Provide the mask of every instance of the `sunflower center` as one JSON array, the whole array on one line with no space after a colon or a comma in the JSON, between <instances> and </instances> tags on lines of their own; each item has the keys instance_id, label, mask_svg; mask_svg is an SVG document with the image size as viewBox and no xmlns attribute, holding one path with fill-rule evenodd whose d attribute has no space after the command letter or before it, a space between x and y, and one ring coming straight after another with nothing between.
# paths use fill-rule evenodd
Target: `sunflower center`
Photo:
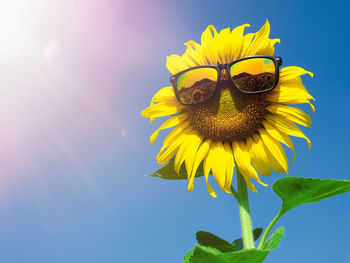
<instances>
[{"instance_id":1,"label":"sunflower center","mask_svg":"<svg viewBox=\"0 0 350 263\"><path fill-rule=\"evenodd\" d=\"M265 102L266 94L246 94L241 92L235 88L230 80L226 79L222 79L218 86L216 92L210 100L200 104L187 106L187 112L193 128L198 131L201 135L214 141L229 142L236 140L241 140L246 138L251 135L261 127L265 115L266 101Z\"/></svg>"}]
</instances>

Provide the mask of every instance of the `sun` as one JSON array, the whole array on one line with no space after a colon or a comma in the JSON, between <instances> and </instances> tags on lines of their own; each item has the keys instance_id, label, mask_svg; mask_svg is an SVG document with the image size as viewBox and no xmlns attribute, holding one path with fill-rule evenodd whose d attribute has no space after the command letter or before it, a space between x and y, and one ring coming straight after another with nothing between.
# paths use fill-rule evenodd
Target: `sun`
<instances>
[{"instance_id":1,"label":"sun","mask_svg":"<svg viewBox=\"0 0 350 263\"><path fill-rule=\"evenodd\" d=\"M227 75L231 74L224 68L218 73L208 70L201 70L200 74L205 75L205 81L215 81L217 87L204 90L211 93L209 98L200 103L192 103L205 95L200 89L194 90L187 101L187 97L181 101L173 86L162 88L152 98L151 105L142 111L142 115L151 119L151 122L159 117L170 117L151 136L150 140L152 145L160 130L174 127L164 140L163 145L157 157L158 163L165 165L175 155L174 167L177 173L184 162L189 181L188 188L191 192L194 187L194 180L198 167L202 162L208 191L215 198L216 194L208 182L209 174L212 174L222 190L229 193L235 167L240 171L250 189L256 193L255 185L251 182L251 178L264 185L259 176L270 176L271 168L278 173L288 173L289 164L281 142L294 151L293 143L289 136L304 138L310 149L311 143L296 124L311 127L311 119L307 113L291 105L308 103L314 113L313 99L302 83L300 76L306 74L313 75L309 72L295 65L278 69L279 78L277 84L271 91L259 93L245 93L236 88L239 82L235 82ZM187 48L183 56L173 55L167 57L166 67L174 77L178 73L193 85L193 74L197 74L192 68L197 69L207 65L225 65L233 61L253 56L274 56L274 46L280 39L269 39L270 26L267 21L257 33L243 34L247 24L232 29L226 28L219 32L211 25L202 33L200 44L191 40L186 43ZM245 63L236 63L229 69L234 71L239 67L244 68L244 74L256 74L261 71L269 73L268 65L271 61L264 60L259 67L251 67L252 60L245 59ZM179 87L179 91L186 95L186 88ZM216 82L215 75L219 73L220 79Z\"/></svg>"}]
</instances>

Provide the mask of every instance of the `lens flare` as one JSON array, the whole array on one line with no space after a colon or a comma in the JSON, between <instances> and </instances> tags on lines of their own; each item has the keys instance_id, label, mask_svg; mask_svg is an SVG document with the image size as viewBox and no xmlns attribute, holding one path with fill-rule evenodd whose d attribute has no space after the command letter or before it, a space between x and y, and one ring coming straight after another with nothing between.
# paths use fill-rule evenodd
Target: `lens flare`
<instances>
[{"instance_id":1,"label":"lens flare","mask_svg":"<svg viewBox=\"0 0 350 263\"><path fill-rule=\"evenodd\" d=\"M48 41L44 47L43 52L44 59L48 62L52 62L56 61L59 57L61 53L61 50L62 46L60 41L56 39L52 39Z\"/></svg>"}]
</instances>

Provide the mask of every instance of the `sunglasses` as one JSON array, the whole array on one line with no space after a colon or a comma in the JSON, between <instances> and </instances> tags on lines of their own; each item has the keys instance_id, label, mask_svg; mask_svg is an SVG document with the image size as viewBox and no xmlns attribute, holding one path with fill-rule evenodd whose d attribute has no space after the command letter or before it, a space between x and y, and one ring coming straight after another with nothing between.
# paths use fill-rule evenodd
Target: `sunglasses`
<instances>
[{"instance_id":1,"label":"sunglasses","mask_svg":"<svg viewBox=\"0 0 350 263\"><path fill-rule=\"evenodd\" d=\"M190 68L171 76L170 81L174 88L176 96L179 102L184 105L191 105L201 103L210 99L214 94L221 79L222 80L231 79L232 83L240 92L244 93L253 94L267 92L273 90L276 86L278 82L279 72L279 68L282 64L282 58L277 56L252 56L250 57L246 57L224 64L199 66Z\"/></svg>"}]
</instances>

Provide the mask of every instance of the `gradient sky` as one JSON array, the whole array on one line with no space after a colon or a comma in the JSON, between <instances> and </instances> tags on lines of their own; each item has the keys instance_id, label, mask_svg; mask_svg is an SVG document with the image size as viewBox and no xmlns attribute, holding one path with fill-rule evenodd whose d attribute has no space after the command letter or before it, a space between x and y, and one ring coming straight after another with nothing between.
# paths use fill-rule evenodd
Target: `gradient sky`
<instances>
[{"instance_id":1,"label":"gradient sky","mask_svg":"<svg viewBox=\"0 0 350 263\"><path fill-rule=\"evenodd\" d=\"M195 243L194 233L199 230L210 231L230 241L240 236L238 208L233 198L219 190L212 180L219 198L213 199L207 192L203 178L197 179L193 193L187 193L187 181L174 182L144 177L158 168L155 158L166 132L162 133L153 147L149 146L149 136L162 121L151 124L139 112L148 105L153 94L162 87L169 85L169 73L165 67L166 57L171 54L182 54L185 50L183 43L191 39L199 42L201 33L211 23L219 30L248 23L252 26L246 32L255 32L269 19L271 26L271 38L281 38L281 44L277 44L275 54L283 57L284 66L300 66L315 73L314 78L303 76L304 84L316 99L316 113L312 116L313 124L310 129L303 129L313 144L310 152L304 140L294 139L298 159L290 166L290 175L323 178L348 179L350 121L349 123L349 32L348 4L324 1L211 1L43 0L4 0L0 5L0 262L10 263L113 262L130 262L175 263L182 262L182 257ZM286 235L279 247L268 256L265 263L325 262L350 263L350 211L349 207L350 193L314 204L301 206L285 215L277 225L285 225ZM279 208L280 202L270 188L257 185L259 193L250 195L254 227L266 227ZM270 185L282 175L274 174L264 180ZM309 113L309 107L302 107Z\"/></svg>"}]
</instances>

